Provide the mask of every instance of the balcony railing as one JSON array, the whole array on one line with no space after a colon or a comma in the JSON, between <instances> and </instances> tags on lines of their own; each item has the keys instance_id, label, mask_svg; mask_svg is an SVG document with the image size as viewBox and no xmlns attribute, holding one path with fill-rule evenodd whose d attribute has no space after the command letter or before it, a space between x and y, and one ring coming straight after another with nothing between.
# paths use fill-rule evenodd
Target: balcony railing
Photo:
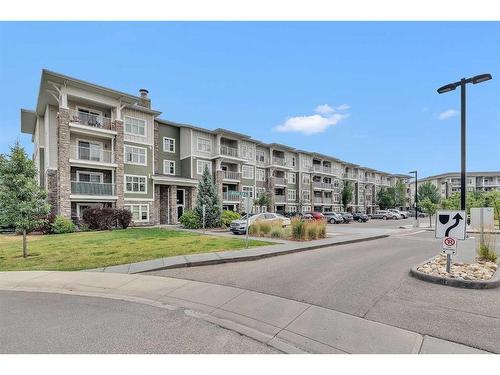
<instances>
[{"instance_id":1,"label":"balcony railing","mask_svg":"<svg viewBox=\"0 0 500 375\"><path fill-rule=\"evenodd\" d=\"M351 172L345 172L344 174L345 178L356 179L357 179L357 177L355 173Z\"/></svg>"},{"instance_id":2,"label":"balcony railing","mask_svg":"<svg viewBox=\"0 0 500 375\"><path fill-rule=\"evenodd\" d=\"M326 173L331 174L332 172L332 168L327 166L323 166L323 172Z\"/></svg>"},{"instance_id":3,"label":"balcony railing","mask_svg":"<svg viewBox=\"0 0 500 375\"><path fill-rule=\"evenodd\" d=\"M240 199L240 197L239 192L235 191L227 191L222 193L224 202L225 201L239 201Z\"/></svg>"},{"instance_id":4,"label":"balcony railing","mask_svg":"<svg viewBox=\"0 0 500 375\"><path fill-rule=\"evenodd\" d=\"M286 160L284 158L276 157L272 157L272 159L273 165L286 166Z\"/></svg>"},{"instance_id":5,"label":"balcony railing","mask_svg":"<svg viewBox=\"0 0 500 375\"><path fill-rule=\"evenodd\" d=\"M287 183L286 178L278 177L273 177L274 183L276 185L286 185Z\"/></svg>"},{"instance_id":6,"label":"balcony railing","mask_svg":"<svg viewBox=\"0 0 500 375\"><path fill-rule=\"evenodd\" d=\"M225 170L224 172L223 170L223 178L225 179L236 180L240 180L240 175L242 175L238 172L233 171L229 171Z\"/></svg>"},{"instance_id":7,"label":"balcony railing","mask_svg":"<svg viewBox=\"0 0 500 375\"><path fill-rule=\"evenodd\" d=\"M286 199L285 195L275 195L275 202L282 203L286 201Z\"/></svg>"},{"instance_id":8,"label":"balcony railing","mask_svg":"<svg viewBox=\"0 0 500 375\"><path fill-rule=\"evenodd\" d=\"M97 128L111 130L111 122L112 122L111 118L105 117L76 110L71 109L69 110L70 118L70 122L89 126Z\"/></svg>"},{"instance_id":9,"label":"balcony railing","mask_svg":"<svg viewBox=\"0 0 500 375\"><path fill-rule=\"evenodd\" d=\"M237 158L239 157L239 153L237 148L221 145L220 147L220 151L221 155Z\"/></svg>"},{"instance_id":10,"label":"balcony railing","mask_svg":"<svg viewBox=\"0 0 500 375\"><path fill-rule=\"evenodd\" d=\"M80 182L82 181L71 181L71 193L74 194L84 195L101 196L115 196L115 188L114 184L108 183Z\"/></svg>"},{"instance_id":11,"label":"balcony railing","mask_svg":"<svg viewBox=\"0 0 500 375\"><path fill-rule=\"evenodd\" d=\"M368 182L373 183L375 182L375 178L373 177L367 177L369 176L365 177L365 181Z\"/></svg>"},{"instance_id":12,"label":"balcony railing","mask_svg":"<svg viewBox=\"0 0 500 375\"><path fill-rule=\"evenodd\" d=\"M329 197L324 197L323 199L323 203L328 204L332 204L333 202L333 198Z\"/></svg>"},{"instance_id":13,"label":"balcony railing","mask_svg":"<svg viewBox=\"0 0 500 375\"><path fill-rule=\"evenodd\" d=\"M88 161L106 163L115 163L114 153L111 151L98 148L91 148L79 146L71 146L71 159L81 160Z\"/></svg>"},{"instance_id":14,"label":"balcony railing","mask_svg":"<svg viewBox=\"0 0 500 375\"><path fill-rule=\"evenodd\" d=\"M318 172L322 171L322 166L319 164L313 164L313 170L316 171L320 171Z\"/></svg>"},{"instance_id":15,"label":"balcony railing","mask_svg":"<svg viewBox=\"0 0 500 375\"><path fill-rule=\"evenodd\" d=\"M317 196L313 197L314 204L315 203L322 203L322 199L324 198L320 197L315 197Z\"/></svg>"}]
</instances>

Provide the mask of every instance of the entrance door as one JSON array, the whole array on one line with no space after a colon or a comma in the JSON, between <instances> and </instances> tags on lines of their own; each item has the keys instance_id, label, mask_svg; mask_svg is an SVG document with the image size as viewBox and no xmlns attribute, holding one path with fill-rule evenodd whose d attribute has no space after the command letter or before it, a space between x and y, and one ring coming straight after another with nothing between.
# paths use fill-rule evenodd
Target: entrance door
<instances>
[{"instance_id":1,"label":"entrance door","mask_svg":"<svg viewBox=\"0 0 500 375\"><path fill-rule=\"evenodd\" d=\"M177 219L181 219L179 218L183 215L185 206L185 189L177 189Z\"/></svg>"}]
</instances>

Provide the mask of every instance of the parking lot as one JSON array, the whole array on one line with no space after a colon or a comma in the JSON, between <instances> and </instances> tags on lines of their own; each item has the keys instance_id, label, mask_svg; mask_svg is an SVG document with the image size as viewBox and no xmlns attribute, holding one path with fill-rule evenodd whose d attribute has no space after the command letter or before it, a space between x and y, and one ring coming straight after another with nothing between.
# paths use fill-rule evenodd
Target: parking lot
<instances>
[{"instance_id":1,"label":"parking lot","mask_svg":"<svg viewBox=\"0 0 500 375\"><path fill-rule=\"evenodd\" d=\"M360 222L354 221L347 224L327 224L327 233L331 235L352 234L356 233L379 234L392 234L401 230L400 227L414 224L414 218L408 218L410 219L391 220L375 219L371 219L366 222Z\"/></svg>"}]
</instances>

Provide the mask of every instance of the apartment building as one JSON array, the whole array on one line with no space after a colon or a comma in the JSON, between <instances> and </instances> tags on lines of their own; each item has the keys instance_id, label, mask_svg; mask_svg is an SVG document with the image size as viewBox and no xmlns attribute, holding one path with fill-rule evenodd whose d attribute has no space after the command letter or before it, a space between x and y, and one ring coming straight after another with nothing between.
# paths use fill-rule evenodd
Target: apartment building
<instances>
[{"instance_id":1,"label":"apartment building","mask_svg":"<svg viewBox=\"0 0 500 375\"><path fill-rule=\"evenodd\" d=\"M467 172L466 177L466 187L467 191L488 191L495 190L500 191L500 171L492 171L490 172ZM426 182L430 182L437 187L443 199L450 197L453 194L461 191L461 174L458 172L450 172L423 178L418 180L418 184ZM410 193L410 197L414 197L415 191L415 184L413 179L409 184Z\"/></svg>"},{"instance_id":2,"label":"apartment building","mask_svg":"<svg viewBox=\"0 0 500 375\"><path fill-rule=\"evenodd\" d=\"M346 183L352 184L354 194L349 206L350 211L372 212L378 208L375 201L376 194L382 188L396 185L396 181L406 181L409 176L387 173L349 163L327 155L297 149L277 143L266 144L247 135L224 129L211 130L161 119L161 112L153 109L147 90L141 89L138 96L128 94L43 69L37 103L34 110L21 109L21 131L31 135L34 146L33 158L39 171L39 184L48 191L48 198L55 213L78 220L86 207L122 207L132 210L134 224L176 223L184 211L194 207L198 183L206 167L210 171L218 188L224 209L246 211L247 204L253 212L268 209L253 203L262 194L269 194L271 201L270 210L278 212L315 211L342 211L341 190ZM239 192L247 192L247 199Z\"/></svg>"}]
</instances>

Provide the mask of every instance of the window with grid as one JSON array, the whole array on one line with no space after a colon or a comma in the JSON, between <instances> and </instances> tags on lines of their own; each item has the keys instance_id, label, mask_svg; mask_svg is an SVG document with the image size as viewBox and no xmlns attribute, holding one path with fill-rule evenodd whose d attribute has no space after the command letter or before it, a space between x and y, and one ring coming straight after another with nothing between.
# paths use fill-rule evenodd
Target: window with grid
<instances>
[{"instance_id":1,"label":"window with grid","mask_svg":"<svg viewBox=\"0 0 500 375\"><path fill-rule=\"evenodd\" d=\"M133 134L134 135L145 136L145 132L146 122L145 120L129 117L125 117L125 133Z\"/></svg>"},{"instance_id":2,"label":"window with grid","mask_svg":"<svg viewBox=\"0 0 500 375\"><path fill-rule=\"evenodd\" d=\"M175 153L175 139L164 137L163 140L163 150L164 152Z\"/></svg>"},{"instance_id":3,"label":"window with grid","mask_svg":"<svg viewBox=\"0 0 500 375\"><path fill-rule=\"evenodd\" d=\"M242 188L242 192L246 192L248 195L248 197L253 198L254 196L254 191L253 186L243 186Z\"/></svg>"},{"instance_id":4,"label":"window with grid","mask_svg":"<svg viewBox=\"0 0 500 375\"><path fill-rule=\"evenodd\" d=\"M293 190L289 189L288 192L288 200L291 201L295 201L296 199L296 190Z\"/></svg>"},{"instance_id":5,"label":"window with grid","mask_svg":"<svg viewBox=\"0 0 500 375\"><path fill-rule=\"evenodd\" d=\"M296 182L296 174L292 172L289 172L288 175L288 182L292 184L295 184Z\"/></svg>"},{"instance_id":6,"label":"window with grid","mask_svg":"<svg viewBox=\"0 0 500 375\"><path fill-rule=\"evenodd\" d=\"M132 221L137 222L141 222L148 221L149 215L149 205L145 205L136 204L132 205L124 205L124 208L128 210L132 213Z\"/></svg>"},{"instance_id":7,"label":"window with grid","mask_svg":"<svg viewBox=\"0 0 500 375\"><path fill-rule=\"evenodd\" d=\"M256 169L256 181L265 181L265 170L261 169Z\"/></svg>"},{"instance_id":8,"label":"window with grid","mask_svg":"<svg viewBox=\"0 0 500 375\"><path fill-rule=\"evenodd\" d=\"M205 138L199 137L197 139L197 150L201 152L203 152L210 153L212 150L212 145L210 140Z\"/></svg>"},{"instance_id":9,"label":"window with grid","mask_svg":"<svg viewBox=\"0 0 500 375\"><path fill-rule=\"evenodd\" d=\"M124 148L125 152L125 163L142 165L146 165L146 149L144 148L129 146L126 145Z\"/></svg>"},{"instance_id":10,"label":"window with grid","mask_svg":"<svg viewBox=\"0 0 500 375\"><path fill-rule=\"evenodd\" d=\"M242 166L242 177L246 179L253 179L254 177L254 171L252 166Z\"/></svg>"},{"instance_id":11,"label":"window with grid","mask_svg":"<svg viewBox=\"0 0 500 375\"><path fill-rule=\"evenodd\" d=\"M127 175L125 176L126 188L126 192L134 192L145 193L146 191L146 177L144 176L133 176Z\"/></svg>"},{"instance_id":12,"label":"window with grid","mask_svg":"<svg viewBox=\"0 0 500 375\"><path fill-rule=\"evenodd\" d=\"M206 166L211 174L212 171L212 164L210 161L202 160L197 160L197 173L198 175L202 175L204 172Z\"/></svg>"},{"instance_id":13,"label":"window with grid","mask_svg":"<svg viewBox=\"0 0 500 375\"><path fill-rule=\"evenodd\" d=\"M164 160L164 174L169 175L175 175L175 161L168 160Z\"/></svg>"}]
</instances>

